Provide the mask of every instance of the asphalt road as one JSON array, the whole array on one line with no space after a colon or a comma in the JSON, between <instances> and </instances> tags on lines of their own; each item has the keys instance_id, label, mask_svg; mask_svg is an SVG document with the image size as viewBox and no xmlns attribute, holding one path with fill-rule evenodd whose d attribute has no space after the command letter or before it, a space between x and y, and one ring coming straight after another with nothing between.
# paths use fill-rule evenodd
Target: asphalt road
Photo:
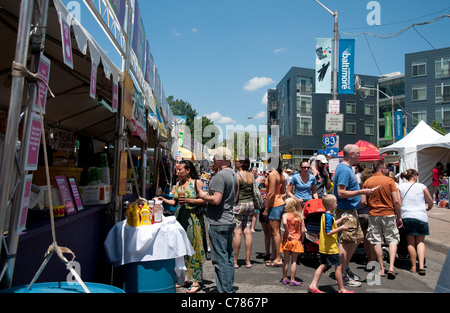
<instances>
[{"instance_id":1,"label":"asphalt road","mask_svg":"<svg viewBox=\"0 0 450 313\"><path fill-rule=\"evenodd\" d=\"M307 293L310 282L319 263L314 260L309 260L304 254L297 268L296 276L298 281L302 282L302 286L295 287L281 284L282 272L282 267L269 267L265 265L264 260L258 257L264 250L263 232L258 221L256 231L253 235L252 262L252 268L245 268L243 239L238 261L239 268L235 270L235 288L236 294L253 294L258 293L275 294L298 293ZM426 254L426 275L422 276L409 272L410 264L408 259L396 259L396 279L390 280L384 277L378 277L369 272L365 271L365 255L360 248L351 261L350 267L353 272L362 278L362 285L358 287L345 287L357 293L433 293L446 257L441 246L438 250L429 244ZM203 282L203 289L197 293L216 293L214 271L211 261L206 261L204 265ZM318 287L326 293L337 293L337 286L334 277L334 267L323 274ZM178 288L176 293L186 293L186 288ZM385 267L389 265L385 261Z\"/></svg>"}]
</instances>

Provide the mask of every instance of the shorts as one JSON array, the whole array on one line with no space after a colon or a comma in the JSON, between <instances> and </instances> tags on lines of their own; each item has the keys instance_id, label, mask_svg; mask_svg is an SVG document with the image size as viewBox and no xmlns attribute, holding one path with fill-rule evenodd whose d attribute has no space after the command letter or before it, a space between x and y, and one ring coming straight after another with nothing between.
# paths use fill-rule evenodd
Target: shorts
<instances>
[{"instance_id":1,"label":"shorts","mask_svg":"<svg viewBox=\"0 0 450 313\"><path fill-rule=\"evenodd\" d=\"M282 216L284 212L285 205L283 205L281 206L269 208L268 215L268 219L271 220L281 220Z\"/></svg>"},{"instance_id":2,"label":"shorts","mask_svg":"<svg viewBox=\"0 0 450 313\"><path fill-rule=\"evenodd\" d=\"M352 220L349 219L340 225L345 225L349 227L349 229L344 231L340 231L339 238L340 242L347 243L355 243L359 240L364 238L364 235L362 231L358 217L358 210L344 210L336 209L335 214L335 220L338 220L345 213L353 216Z\"/></svg>"},{"instance_id":3,"label":"shorts","mask_svg":"<svg viewBox=\"0 0 450 313\"><path fill-rule=\"evenodd\" d=\"M361 228L363 231L367 231L368 227L368 214L359 214L359 216L358 217Z\"/></svg>"},{"instance_id":4,"label":"shorts","mask_svg":"<svg viewBox=\"0 0 450 313\"><path fill-rule=\"evenodd\" d=\"M253 210L254 206L253 202L244 202L242 203L238 203L233 209L233 211L235 216L236 224L235 228L240 228L244 229L247 228L251 228L253 214Z\"/></svg>"},{"instance_id":5,"label":"shorts","mask_svg":"<svg viewBox=\"0 0 450 313\"><path fill-rule=\"evenodd\" d=\"M429 235L429 228L428 223L412 218L406 218L404 219L403 220L403 226L405 234L405 235L416 236L425 236Z\"/></svg>"},{"instance_id":6,"label":"shorts","mask_svg":"<svg viewBox=\"0 0 450 313\"><path fill-rule=\"evenodd\" d=\"M326 254L320 253L320 264L323 264L329 266L339 266L341 263L339 254Z\"/></svg>"},{"instance_id":7,"label":"shorts","mask_svg":"<svg viewBox=\"0 0 450 313\"><path fill-rule=\"evenodd\" d=\"M395 216L369 216L369 226L366 237L368 241L372 244L382 244L384 237L384 242L388 244L398 244L400 240L399 230L398 230Z\"/></svg>"}]
</instances>

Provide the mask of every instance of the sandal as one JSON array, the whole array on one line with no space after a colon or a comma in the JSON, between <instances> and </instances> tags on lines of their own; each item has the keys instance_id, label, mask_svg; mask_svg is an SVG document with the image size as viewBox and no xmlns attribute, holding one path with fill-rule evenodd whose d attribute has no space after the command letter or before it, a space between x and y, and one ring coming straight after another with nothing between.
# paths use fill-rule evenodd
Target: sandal
<instances>
[{"instance_id":1,"label":"sandal","mask_svg":"<svg viewBox=\"0 0 450 313\"><path fill-rule=\"evenodd\" d=\"M418 274L422 276L425 276L426 272L425 274L425 269L419 269L419 271L417 271Z\"/></svg>"},{"instance_id":2,"label":"sandal","mask_svg":"<svg viewBox=\"0 0 450 313\"><path fill-rule=\"evenodd\" d=\"M194 284L191 285L186 292L187 293L195 293L201 289L200 283L199 285L198 283L194 285Z\"/></svg>"},{"instance_id":3,"label":"sandal","mask_svg":"<svg viewBox=\"0 0 450 313\"><path fill-rule=\"evenodd\" d=\"M271 261L269 261L265 263L266 266L273 267L282 267L283 265L283 263L282 262L278 263Z\"/></svg>"},{"instance_id":4,"label":"sandal","mask_svg":"<svg viewBox=\"0 0 450 313\"><path fill-rule=\"evenodd\" d=\"M308 287L308 293L325 293L317 288L314 288L314 289L310 287Z\"/></svg>"},{"instance_id":5,"label":"sandal","mask_svg":"<svg viewBox=\"0 0 450 313\"><path fill-rule=\"evenodd\" d=\"M192 283L188 281L185 281L183 284L183 285L176 284L176 288L183 288L181 287L185 288L189 288L190 287Z\"/></svg>"},{"instance_id":6,"label":"sandal","mask_svg":"<svg viewBox=\"0 0 450 313\"><path fill-rule=\"evenodd\" d=\"M346 290L342 290L344 291L338 291L338 293L354 293L354 291Z\"/></svg>"},{"instance_id":7,"label":"sandal","mask_svg":"<svg viewBox=\"0 0 450 313\"><path fill-rule=\"evenodd\" d=\"M387 274L387 278L392 280L396 278L396 276L395 272L391 271L388 271Z\"/></svg>"}]
</instances>

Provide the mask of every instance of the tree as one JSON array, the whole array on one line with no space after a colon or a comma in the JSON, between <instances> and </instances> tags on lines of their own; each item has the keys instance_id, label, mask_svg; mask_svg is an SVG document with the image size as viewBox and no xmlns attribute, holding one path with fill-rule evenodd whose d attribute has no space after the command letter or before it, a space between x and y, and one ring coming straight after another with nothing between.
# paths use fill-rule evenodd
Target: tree
<instances>
[{"instance_id":1,"label":"tree","mask_svg":"<svg viewBox=\"0 0 450 313\"><path fill-rule=\"evenodd\" d=\"M183 100L179 99L174 100L174 96L170 96L166 99L174 115L186 116L186 125L191 131L192 138L194 135L194 121L197 119L201 119L202 129L202 143L203 145L219 134L219 130L210 119L204 116L197 118L198 114L196 110L192 108L191 104ZM210 125L215 128L215 133L214 133L207 137L203 136L205 128Z\"/></svg>"},{"instance_id":2,"label":"tree","mask_svg":"<svg viewBox=\"0 0 450 313\"><path fill-rule=\"evenodd\" d=\"M442 124L436 121L434 119L430 126L433 129L439 133L443 135L446 135L446 130L440 125Z\"/></svg>"}]
</instances>

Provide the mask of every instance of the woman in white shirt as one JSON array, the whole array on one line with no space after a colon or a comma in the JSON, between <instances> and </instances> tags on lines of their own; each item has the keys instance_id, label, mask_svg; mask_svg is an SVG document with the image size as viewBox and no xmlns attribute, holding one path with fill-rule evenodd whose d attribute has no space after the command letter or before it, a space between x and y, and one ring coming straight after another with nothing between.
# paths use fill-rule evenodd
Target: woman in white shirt
<instances>
[{"instance_id":1,"label":"woman in white shirt","mask_svg":"<svg viewBox=\"0 0 450 313\"><path fill-rule=\"evenodd\" d=\"M427 211L431 210L433 203L432 198L426 186L418 182L418 172L413 169L409 169L405 172L402 172L400 177L408 180L408 182L398 186L401 194L402 203L401 208L401 217L403 221L403 225L406 236L407 243L411 264L410 272L416 272L420 275L425 275L424 263L425 261L425 245L424 240L426 235L429 235L428 218ZM419 265L419 270L416 269L416 257L418 257Z\"/></svg>"}]
</instances>

